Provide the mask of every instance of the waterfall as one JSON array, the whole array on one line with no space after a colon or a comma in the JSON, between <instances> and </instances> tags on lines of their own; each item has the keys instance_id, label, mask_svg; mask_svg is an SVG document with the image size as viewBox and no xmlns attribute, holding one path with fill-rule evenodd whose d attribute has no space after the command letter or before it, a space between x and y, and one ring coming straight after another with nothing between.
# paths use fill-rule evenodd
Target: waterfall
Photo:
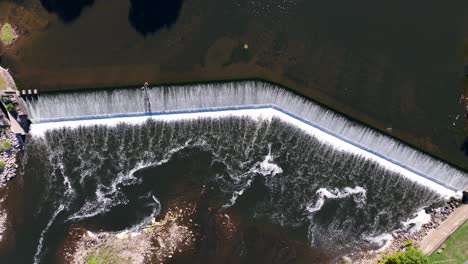
<instances>
[{"instance_id":1,"label":"waterfall","mask_svg":"<svg viewBox=\"0 0 468 264\"><path fill-rule=\"evenodd\" d=\"M278 86L267 83L254 81L237 82L174 86L155 87L148 89L122 89L42 94L38 100L28 101L27 105L33 124L33 132L35 125L63 121L138 116L154 116L172 113L214 112L241 109L251 109L266 108L273 109L293 117L359 147L364 150L382 157L401 167L440 184L450 189L459 191L468 187L468 173L459 170L443 162L421 152L377 131L361 125L315 103Z\"/></svg>"},{"instance_id":2,"label":"waterfall","mask_svg":"<svg viewBox=\"0 0 468 264\"><path fill-rule=\"evenodd\" d=\"M33 223L36 229L30 238L29 232L22 239L26 241L35 240L37 246L32 253L39 263L49 263L57 251L57 235L71 224L88 223L105 231L121 233L143 226L176 199L209 204L208 208L228 212L238 211L250 221L275 225L279 228L291 228L302 232L307 242L333 258L364 248L376 248L373 242L400 228L419 211L427 206L439 206L442 197L451 196L467 183L467 174L382 134L358 124L282 88L259 82L232 83L162 87L147 89L123 89L44 94L27 104L33 123L22 160L22 179L34 189L38 181L45 189L35 198Z\"/></svg>"},{"instance_id":3,"label":"waterfall","mask_svg":"<svg viewBox=\"0 0 468 264\"><path fill-rule=\"evenodd\" d=\"M124 221L118 228L109 230L117 232L139 226L152 216L157 208L168 207L168 195L182 199L205 193L215 193L204 198L211 208L251 208L243 211L256 221L265 221L285 227L304 228L304 236L315 246L330 255L337 256L351 252L357 248L368 246L368 239L397 229L416 212L425 207L439 202L441 197L436 188L429 188L405 177L399 171L391 169L383 163L368 157L361 151L348 151L347 146L330 144L325 133L312 134L283 118L268 114L268 109L246 115L237 110L225 116L215 116L167 121L155 119L150 119L138 124L121 123L114 125L79 126L74 129L50 129L41 136L35 136L27 139L24 178L48 186L46 194L55 194L46 202L65 201L65 209L58 207L57 203L51 208L38 214L44 220L38 241L50 241L57 229L68 222L97 221L103 225L118 221ZM38 246L36 255L46 258L54 252L54 248ZM59 210L61 217L55 221L50 221ZM40 210L45 202L40 202L34 207ZM189 187L180 191L181 186ZM117 217L125 214L128 218Z\"/></svg>"}]
</instances>

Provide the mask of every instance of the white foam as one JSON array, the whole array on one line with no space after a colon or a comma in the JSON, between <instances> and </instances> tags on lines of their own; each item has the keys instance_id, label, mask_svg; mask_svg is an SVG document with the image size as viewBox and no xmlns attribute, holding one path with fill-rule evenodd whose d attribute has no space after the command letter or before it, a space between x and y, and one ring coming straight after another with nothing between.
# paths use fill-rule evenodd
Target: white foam
<instances>
[{"instance_id":1,"label":"white foam","mask_svg":"<svg viewBox=\"0 0 468 264\"><path fill-rule=\"evenodd\" d=\"M51 218L46 226L42 231L40 235L38 246L34 257L34 264L35 264L39 263L41 251L42 251L43 244L43 240L46 232L47 232L50 227L55 220L59 213L63 211L65 208L66 207L62 204L61 204L58 209L54 212Z\"/></svg>"},{"instance_id":2,"label":"white foam","mask_svg":"<svg viewBox=\"0 0 468 264\"><path fill-rule=\"evenodd\" d=\"M125 181L131 180L135 180L134 173L142 168L152 165L152 163L139 162L136 166L127 173L119 173L115 180L113 180L109 187L101 184L98 185L95 193L96 199L91 201L86 201L86 202L79 211L72 215L66 220L72 220L89 218L109 211L111 207L126 201L122 200L118 200L114 197L118 190L117 186Z\"/></svg>"},{"instance_id":3,"label":"white foam","mask_svg":"<svg viewBox=\"0 0 468 264\"><path fill-rule=\"evenodd\" d=\"M282 111L286 111L336 134L342 137L350 139L369 149L392 159L400 164L416 170L424 175L436 180L443 185L455 190L464 190L468 185L468 174L442 161L433 158L390 137L370 128L361 125L343 116L318 105L281 87L263 82L251 81L242 81L238 82L214 83L163 87L153 87L143 92L136 89L107 89L90 92L78 92L51 94L43 94L35 100L29 100L25 101L32 123L56 119L77 118L81 119L105 115L110 118L114 115L136 115L150 112L149 109L158 114L166 114L170 111L218 111L222 109L246 109L270 107Z\"/></svg>"},{"instance_id":4,"label":"white foam","mask_svg":"<svg viewBox=\"0 0 468 264\"><path fill-rule=\"evenodd\" d=\"M378 252L382 251L389 247L393 241L394 239L392 235L388 233L384 233L376 236L364 236L363 239L369 242L378 246L379 247L377 251Z\"/></svg>"},{"instance_id":5,"label":"white foam","mask_svg":"<svg viewBox=\"0 0 468 264\"><path fill-rule=\"evenodd\" d=\"M309 214L310 218L313 214L321 209L325 203L326 199L340 199L352 196L358 207L362 207L365 204L367 196L366 195L367 191L363 188L359 186L353 187L355 188L345 187L344 189L340 190L336 188L333 190L328 190L325 188L321 188L316 191L316 193L318 196L317 201L309 203L306 207L306 210Z\"/></svg>"},{"instance_id":6,"label":"white foam","mask_svg":"<svg viewBox=\"0 0 468 264\"><path fill-rule=\"evenodd\" d=\"M167 122L201 118L221 118L230 116L260 118L265 117L272 118L272 109L242 109L238 110L230 110L202 112L190 113L174 113L150 116L119 117L83 120L76 120L56 122L48 122L35 124L33 123L30 128L30 134L34 136L42 136L46 131L55 129L68 128L73 128L99 125L114 126L123 123L134 125L142 124L143 123L150 119L161 121L167 121Z\"/></svg>"},{"instance_id":7,"label":"white foam","mask_svg":"<svg viewBox=\"0 0 468 264\"><path fill-rule=\"evenodd\" d=\"M156 216L160 213L160 209L161 209L159 201L158 201L151 214L136 224L131 227L121 231L114 234L117 238L122 239L135 236L139 234L144 226L147 226L153 222Z\"/></svg>"},{"instance_id":8,"label":"white foam","mask_svg":"<svg viewBox=\"0 0 468 264\"><path fill-rule=\"evenodd\" d=\"M302 129L323 142L329 144L339 150L359 155L367 159L377 162L388 170L396 172L413 181L430 188L445 197L451 197L455 195L455 192L437 183L419 175L385 159L338 138L322 131L299 120L278 111L276 111L277 117L294 125Z\"/></svg>"},{"instance_id":9,"label":"white foam","mask_svg":"<svg viewBox=\"0 0 468 264\"><path fill-rule=\"evenodd\" d=\"M385 250L389 246L390 246L394 239L391 233L396 233L403 232L414 233L419 231L424 224L429 223L431 219L431 215L426 213L425 210L422 209L417 212L416 216L405 221L401 223L402 227L395 230L390 233L385 233L375 236L363 236L363 239L378 246L379 248L377 252Z\"/></svg>"},{"instance_id":10,"label":"white foam","mask_svg":"<svg viewBox=\"0 0 468 264\"><path fill-rule=\"evenodd\" d=\"M265 176L269 175L274 176L283 172L283 171L277 164L273 163L273 158L271 154L271 145L269 145L269 151L267 155L262 162L258 163L254 167L251 171L262 175Z\"/></svg>"},{"instance_id":11,"label":"white foam","mask_svg":"<svg viewBox=\"0 0 468 264\"><path fill-rule=\"evenodd\" d=\"M423 225L430 222L431 218L431 215L426 213L425 210L420 210L416 215L415 217L406 221L402 223L405 230L406 230L411 233L414 233L420 230Z\"/></svg>"},{"instance_id":12,"label":"white foam","mask_svg":"<svg viewBox=\"0 0 468 264\"><path fill-rule=\"evenodd\" d=\"M170 122L173 121L202 118L221 118L233 116L238 117L249 117L258 120L267 120L275 117L287 122L292 125L297 127L316 138L322 142L331 146L340 151L355 154L378 163L388 169L398 173L411 180L427 187L437 192L441 195L447 198L458 194L453 191L437 183L419 175L389 160L381 157L356 146L358 144L352 144L337 137L312 126L273 108L263 108L261 109L248 109L215 111L191 113L172 114L152 116L124 117L105 119L79 120L72 121L56 122L34 124L30 127L32 136L42 136L47 130L63 128L63 127L74 128L82 126L89 126L100 125L115 126L121 123L134 124L141 124L150 119ZM264 165L270 167L267 161Z\"/></svg>"},{"instance_id":13,"label":"white foam","mask_svg":"<svg viewBox=\"0 0 468 264\"><path fill-rule=\"evenodd\" d=\"M68 218L67 220L72 220L90 218L103 213L107 212L111 210L112 206L119 204L125 203L126 202L121 200L116 202L116 199L112 197L108 197L105 195L113 195L109 192L105 192L101 189L105 186L99 185L95 193L96 199L92 201L88 201L82 206L80 210Z\"/></svg>"},{"instance_id":14,"label":"white foam","mask_svg":"<svg viewBox=\"0 0 468 264\"><path fill-rule=\"evenodd\" d=\"M271 145L268 146L269 150L268 153L262 162L257 162L251 167L247 173L245 173L240 177L249 177L245 185L238 191L234 191L232 196L228 203L223 206L223 208L227 208L233 206L236 202L239 197L250 187L254 179L256 173L260 174L263 176L274 176L283 172L283 171L277 164L273 163L273 157L271 153Z\"/></svg>"}]
</instances>

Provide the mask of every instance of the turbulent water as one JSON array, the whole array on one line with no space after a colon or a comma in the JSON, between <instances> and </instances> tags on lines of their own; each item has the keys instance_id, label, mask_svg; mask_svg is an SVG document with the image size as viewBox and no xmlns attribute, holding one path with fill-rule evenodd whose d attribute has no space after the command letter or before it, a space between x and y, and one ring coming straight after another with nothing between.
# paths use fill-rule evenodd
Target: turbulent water
<instances>
[{"instance_id":1,"label":"turbulent water","mask_svg":"<svg viewBox=\"0 0 468 264\"><path fill-rule=\"evenodd\" d=\"M28 101L28 108L33 121L37 123L41 122L67 120L75 118L81 119L96 116L114 116L129 115L137 113L158 114L174 111L187 111L195 112L201 109L213 111L220 108L272 107L296 116L298 118L308 121L367 149L378 153L403 164L408 167L417 170L420 174L455 190L462 190L468 187L468 175L446 164L407 146L387 136L358 124L291 92L277 86L262 82L248 82L240 82L179 86L157 87L147 90L126 89L68 93L48 94L41 95L38 100Z\"/></svg>"},{"instance_id":2,"label":"turbulent water","mask_svg":"<svg viewBox=\"0 0 468 264\"><path fill-rule=\"evenodd\" d=\"M138 177L138 168L163 166L176 155L189 155L186 153L207 153L208 161L200 162L201 172L192 173L202 183L218 190L208 202L218 208L236 206L236 202L250 188L253 181L257 178L265 188L259 197L252 197L248 217L283 226L306 230L303 235L317 248L333 256L338 256L365 245L368 238L399 228L401 223L422 207L438 200L440 196L426 188L359 156L337 151L300 130L276 119L258 120L234 117L218 119L195 119L176 122L165 122L149 121L141 125L97 126L47 131L44 137L30 138L27 144L27 154L24 158L24 177L35 177L45 188L36 204L37 218L42 220L36 228L43 231L34 237L37 261L55 251L54 244L60 229L72 222L93 221L104 223L100 228L116 231L132 227L158 211L168 198L161 197L161 186L146 183L147 179ZM130 215L123 220L115 215ZM162 201L160 205L154 201L153 196ZM166 194L170 196L185 195L181 193ZM152 177L166 177L155 173ZM166 178L165 183L176 179ZM115 223L104 220L115 219Z\"/></svg>"},{"instance_id":3,"label":"turbulent water","mask_svg":"<svg viewBox=\"0 0 468 264\"><path fill-rule=\"evenodd\" d=\"M22 219L16 222L15 250L10 254L12 263L53 263L72 224L95 230L114 231L133 229L160 215L173 201L188 200L202 205L206 212L226 212L236 219L238 237L227 243L213 238L210 217L202 216L197 219L199 238L196 251L190 254L192 263L252 262L287 263L329 262L362 248L376 248L381 245L377 238L396 229L426 206L438 203L442 198L444 186L423 184L408 175L407 168L395 169L402 162L410 169L448 185L448 193L468 181L464 173L380 134L360 126L280 88L261 83L248 82L198 86L155 88L148 90L123 90L43 95L36 101L28 101L28 107L34 123L21 160L19 190L27 195L18 202L27 208L18 209ZM202 108L205 114L182 115L172 119L163 118L162 111L200 112ZM118 123L139 118L132 116L151 111L153 117L136 122ZM236 114L214 114L221 107L227 107ZM266 115L249 113L263 113L265 106L281 114ZM190 263L174 256L173 263ZM233 111L240 106L257 110ZM104 115L113 115L114 119L102 119Z\"/></svg>"}]
</instances>

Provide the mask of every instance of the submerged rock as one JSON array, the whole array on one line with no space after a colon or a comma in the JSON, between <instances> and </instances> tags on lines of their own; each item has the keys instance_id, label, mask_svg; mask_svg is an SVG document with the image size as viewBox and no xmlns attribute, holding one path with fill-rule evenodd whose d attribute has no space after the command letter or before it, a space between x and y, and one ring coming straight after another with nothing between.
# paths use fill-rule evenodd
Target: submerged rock
<instances>
[{"instance_id":1,"label":"submerged rock","mask_svg":"<svg viewBox=\"0 0 468 264\"><path fill-rule=\"evenodd\" d=\"M193 224L189 220L193 211L187 207L181 208L175 207L167 212L162 219L158 221L152 219L140 227L126 230L118 233L106 232L94 232L78 227L73 227L69 234L69 243L65 244L62 254L66 263L82 264L91 261L111 260L117 263L121 262L135 264L142 264L151 260L152 263L161 263L170 258L185 251L190 248L195 240L195 236L193 230Z\"/></svg>"}]
</instances>

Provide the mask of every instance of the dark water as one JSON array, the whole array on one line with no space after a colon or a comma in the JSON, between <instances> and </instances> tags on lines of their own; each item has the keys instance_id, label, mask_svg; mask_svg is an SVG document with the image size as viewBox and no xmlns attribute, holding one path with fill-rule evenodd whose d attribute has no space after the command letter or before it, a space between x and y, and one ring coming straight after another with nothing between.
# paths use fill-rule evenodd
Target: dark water
<instances>
[{"instance_id":1,"label":"dark water","mask_svg":"<svg viewBox=\"0 0 468 264\"><path fill-rule=\"evenodd\" d=\"M2 65L11 68L20 86L25 89L54 90L93 87L110 87L141 84L147 81L151 83L182 82L246 78L262 78L281 83L309 97L313 98L467 169L467 157L461 147L467 136L463 131L463 118L454 119L464 111L459 103L463 75L462 50L466 1L443 4L435 0L421 2L395 1L380 3L371 0L346 2L309 0L198 0L191 1L99 0L59 1L55 0L26 0L14 2L33 10L30 14L18 8L6 14L7 9L0 10L0 14L25 28L24 36L13 46L6 49L1 57ZM48 22L38 28L36 20ZM246 51L241 48L245 42L250 48Z\"/></svg>"},{"instance_id":2,"label":"dark water","mask_svg":"<svg viewBox=\"0 0 468 264\"><path fill-rule=\"evenodd\" d=\"M161 0L152 1L144 0L130 0L131 4L129 14L129 20L131 25L140 33L144 35L154 33L161 28L172 26L176 21L179 15L182 6L183 0L171 0L173 1Z\"/></svg>"},{"instance_id":3,"label":"dark water","mask_svg":"<svg viewBox=\"0 0 468 264\"><path fill-rule=\"evenodd\" d=\"M51 0L40 0L42 6L49 12L56 14L60 19L66 23L70 23L77 19L80 15L83 9L84 8L93 4L95 0L75 0L71 1Z\"/></svg>"},{"instance_id":4,"label":"dark water","mask_svg":"<svg viewBox=\"0 0 468 264\"><path fill-rule=\"evenodd\" d=\"M85 227L93 231L120 231L139 224L153 213L162 217L174 201L188 201L198 205L194 220L198 226L193 230L197 237L195 251L174 256L171 263L312 263L327 263L341 256L363 248L374 247L366 239L395 229L415 212L439 199L435 193L402 177L360 157L337 151L312 137L276 119L259 122L246 118L233 118L221 119L197 119L167 123L151 121L135 126L121 124L116 127L99 126L74 129L51 130L43 137L29 138L24 155L21 159L20 176L9 188L9 193L17 198L9 213L13 220L14 236L7 239L11 247L2 257L5 263L32 263L34 258L40 263L56 263L60 245L66 237L71 225ZM218 231L222 226L214 220L218 213L231 215L237 228L233 239L226 239ZM342 198L324 198L317 193L321 187Z\"/></svg>"}]
</instances>

